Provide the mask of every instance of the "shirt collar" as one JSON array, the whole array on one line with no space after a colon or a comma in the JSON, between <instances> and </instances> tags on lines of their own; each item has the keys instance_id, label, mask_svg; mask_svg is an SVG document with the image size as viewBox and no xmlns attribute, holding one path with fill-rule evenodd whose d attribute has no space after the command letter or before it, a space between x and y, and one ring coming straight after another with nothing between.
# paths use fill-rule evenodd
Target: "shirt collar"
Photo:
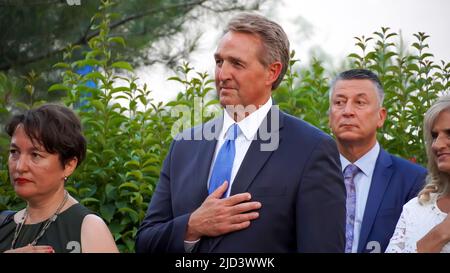
<instances>
[{"instance_id":1,"label":"shirt collar","mask_svg":"<svg viewBox=\"0 0 450 273\"><path fill-rule=\"evenodd\" d=\"M267 115L271 108L272 104L272 99L273 98L269 97L268 101L260 107L254 112L249 115L239 122L237 123L241 131L247 140L252 140L256 134L262 122ZM223 126L219 138L223 139L229 127L235 123L234 119L227 113L224 108L224 113Z\"/></svg>"},{"instance_id":2,"label":"shirt collar","mask_svg":"<svg viewBox=\"0 0 450 273\"><path fill-rule=\"evenodd\" d=\"M380 150L380 146L378 142L376 142L374 146L364 155L355 162L353 164L356 165L366 176L371 177L374 171L376 161L378 157ZM342 171L350 164L352 164L352 163L348 160L347 160L341 153L340 155L340 159L341 163Z\"/></svg>"}]
</instances>

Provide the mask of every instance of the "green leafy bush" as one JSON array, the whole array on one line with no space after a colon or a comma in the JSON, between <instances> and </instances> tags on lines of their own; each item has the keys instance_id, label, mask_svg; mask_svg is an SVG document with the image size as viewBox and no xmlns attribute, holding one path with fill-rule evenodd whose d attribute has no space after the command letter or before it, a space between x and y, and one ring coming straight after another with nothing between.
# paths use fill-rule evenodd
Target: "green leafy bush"
<instances>
[{"instance_id":1,"label":"green leafy bush","mask_svg":"<svg viewBox=\"0 0 450 273\"><path fill-rule=\"evenodd\" d=\"M173 102L164 107L162 103L154 103L150 98L151 92L145 84L142 88L138 87L131 64L120 60L120 56L114 55L113 49L117 46L126 46L122 37L109 37L110 14L105 11L94 16L93 28L100 29L99 35L89 41L89 52L83 52L84 58L79 60L58 63L54 67L61 68L63 81L50 87L48 91L64 90L68 93L64 101L67 106L76 108L84 126L84 133L88 140L88 148L87 159L71 179L68 189L84 205L99 213L104 218L112 232L121 251L130 252L134 250L134 239L140 222L145 215L147 207L159 176L161 166L173 137L172 126L178 118L171 115L171 109L181 104L192 110L194 98L205 98L210 89L206 74L199 74L195 77L190 77L192 68L187 64L181 67L184 78L172 77L184 85L185 89ZM82 76L74 72L87 65L95 67L94 71ZM73 54L78 48L72 48L66 54L67 60L78 54ZM93 81L97 88L87 87L87 81ZM203 122L203 120L195 120L193 124Z\"/></svg>"},{"instance_id":2,"label":"green leafy bush","mask_svg":"<svg viewBox=\"0 0 450 273\"><path fill-rule=\"evenodd\" d=\"M96 14L92 20L92 29L99 29L99 34L89 40L89 51L79 53L80 47L70 47L64 54L64 60L53 66L61 72L62 81L49 87L49 92L65 92L63 104L76 110L81 119L88 142L87 158L68 181L67 188L82 204L99 213L109 226L119 247L122 252L134 252L134 239L140 222L145 215L147 207L158 179L161 166L176 131L172 132L173 125L183 114L192 117L181 129L206 121L210 116L206 114L207 109L217 105L217 101L208 95L212 89L208 74L195 73L187 63L180 67L180 77L175 76L170 79L181 83L184 89L175 100L165 106L161 103L154 103L150 98L151 92L146 85L138 87L131 65L121 60L114 50L117 46L126 46L123 38L109 36L109 24L113 15L107 12L108 3L104 2L100 12ZM23 202L16 197L9 183L7 169L7 151L2 149L0 165L0 209L18 209L24 206ZM12 101L1 101L1 113L5 118L11 114L12 108L6 105ZM75 71L87 65L94 67L93 71L83 76ZM15 103L25 109L37 106L37 102L31 100L27 103ZM198 117L190 110L196 108L205 110L205 114ZM189 114L173 110L182 105L188 108ZM4 134L0 138L6 148L9 140ZM94 82L96 87L86 84L90 81ZM9 88L2 88L0 91L5 92Z\"/></svg>"}]
</instances>

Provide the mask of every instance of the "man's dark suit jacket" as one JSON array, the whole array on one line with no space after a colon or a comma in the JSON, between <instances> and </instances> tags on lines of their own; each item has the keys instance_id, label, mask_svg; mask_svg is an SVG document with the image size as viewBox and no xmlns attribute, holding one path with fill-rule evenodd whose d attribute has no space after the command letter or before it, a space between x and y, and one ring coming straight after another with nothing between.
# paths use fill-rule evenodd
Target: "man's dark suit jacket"
<instances>
[{"instance_id":1,"label":"man's dark suit jacket","mask_svg":"<svg viewBox=\"0 0 450 273\"><path fill-rule=\"evenodd\" d=\"M345 190L336 143L331 137L307 123L280 111L276 107L272 107L259 129L257 138L253 140L233 182L230 195L246 192L251 193L252 200L262 202L258 219L252 221L248 228L216 237L202 237L194 252L250 252L343 252L345 245ZM187 140L179 139L173 141L163 166L159 181L149 206L147 214L137 233L136 246L137 252L163 253L168 252L184 252L184 238L190 214L200 206L207 196L207 180L217 140ZM190 130L188 135L197 139L202 138L202 131L214 131L216 136L221 132L222 117ZM261 151L261 144L269 142L264 140L262 130L264 124L267 124L267 131L279 135L279 145L274 151ZM279 118L274 118L275 124L270 123L272 115Z\"/></svg>"},{"instance_id":2,"label":"man's dark suit jacket","mask_svg":"<svg viewBox=\"0 0 450 273\"><path fill-rule=\"evenodd\" d=\"M374 171L363 218L358 245L358 252L384 252L388 245L389 241L393 234L404 204L416 196L423 186L425 181L425 177L427 172L425 168L390 154L380 148Z\"/></svg>"}]
</instances>

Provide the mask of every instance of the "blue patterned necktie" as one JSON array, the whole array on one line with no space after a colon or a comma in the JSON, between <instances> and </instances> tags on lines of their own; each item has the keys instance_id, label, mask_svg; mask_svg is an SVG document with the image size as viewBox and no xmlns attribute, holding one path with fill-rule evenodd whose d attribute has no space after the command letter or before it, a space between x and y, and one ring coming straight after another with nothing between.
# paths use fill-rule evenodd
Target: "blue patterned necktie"
<instances>
[{"instance_id":1,"label":"blue patterned necktie","mask_svg":"<svg viewBox=\"0 0 450 273\"><path fill-rule=\"evenodd\" d=\"M210 194L215 191L218 187L224 183L224 181L228 181L228 188L230 184L231 174L235 156L235 139L237 138L239 131L239 127L235 122L228 130L225 137L225 141L222 145L219 151L214 164L209 183L209 187L208 192ZM226 194L226 190L222 197L223 198Z\"/></svg>"},{"instance_id":2,"label":"blue patterned necktie","mask_svg":"<svg viewBox=\"0 0 450 273\"><path fill-rule=\"evenodd\" d=\"M356 165L350 164L344 169L344 180L346 188L347 193L346 204L346 209L347 213L346 218L346 242L345 253L351 253L352 251L353 238L356 206L356 195L354 179L355 175L359 172L359 168Z\"/></svg>"}]
</instances>

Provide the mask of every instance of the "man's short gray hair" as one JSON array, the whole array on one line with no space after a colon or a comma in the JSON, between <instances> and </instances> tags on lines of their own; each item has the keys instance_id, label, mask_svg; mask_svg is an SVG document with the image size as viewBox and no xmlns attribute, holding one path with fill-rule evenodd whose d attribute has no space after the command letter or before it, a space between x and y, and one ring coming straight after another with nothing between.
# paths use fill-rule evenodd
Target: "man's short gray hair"
<instances>
[{"instance_id":1,"label":"man's short gray hair","mask_svg":"<svg viewBox=\"0 0 450 273\"><path fill-rule=\"evenodd\" d=\"M371 81L374 85L377 92L377 96L379 101L379 105L382 107L385 94L384 91L382 84L377 75L371 71L366 69L353 69L342 72L332 81L330 88L329 93L330 106L331 102L332 94L334 90L336 83L341 80L351 80L366 79Z\"/></svg>"},{"instance_id":2,"label":"man's short gray hair","mask_svg":"<svg viewBox=\"0 0 450 273\"><path fill-rule=\"evenodd\" d=\"M272 90L276 89L281 82L288 68L290 56L289 53L289 41L286 34L280 25L260 15L249 13L241 13L232 18L224 30L224 34L230 31L247 33L256 35L261 39L263 47L263 51L259 58L259 60L265 67L277 61L282 62L282 70L276 81L272 85Z\"/></svg>"}]
</instances>

